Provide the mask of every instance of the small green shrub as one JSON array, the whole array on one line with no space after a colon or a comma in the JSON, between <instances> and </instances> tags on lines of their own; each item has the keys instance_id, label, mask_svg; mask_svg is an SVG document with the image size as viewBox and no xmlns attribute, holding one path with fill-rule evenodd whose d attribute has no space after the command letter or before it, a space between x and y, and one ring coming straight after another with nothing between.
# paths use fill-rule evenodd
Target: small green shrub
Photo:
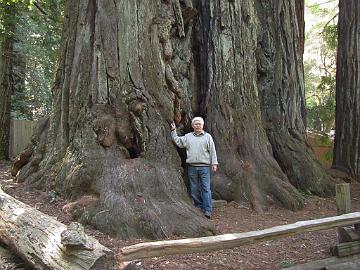
<instances>
[{"instance_id":1,"label":"small green shrub","mask_svg":"<svg viewBox=\"0 0 360 270\"><path fill-rule=\"evenodd\" d=\"M327 161L331 162L333 159L333 151L332 150L328 150L324 155L324 159Z\"/></svg>"},{"instance_id":2,"label":"small green shrub","mask_svg":"<svg viewBox=\"0 0 360 270\"><path fill-rule=\"evenodd\" d=\"M51 203L56 202L58 194L57 193L55 190L53 190L49 192L50 201Z\"/></svg>"},{"instance_id":3,"label":"small green shrub","mask_svg":"<svg viewBox=\"0 0 360 270\"><path fill-rule=\"evenodd\" d=\"M279 263L279 267L280 269L283 268L287 268L295 265L296 264L292 261L288 260L285 260Z\"/></svg>"}]
</instances>

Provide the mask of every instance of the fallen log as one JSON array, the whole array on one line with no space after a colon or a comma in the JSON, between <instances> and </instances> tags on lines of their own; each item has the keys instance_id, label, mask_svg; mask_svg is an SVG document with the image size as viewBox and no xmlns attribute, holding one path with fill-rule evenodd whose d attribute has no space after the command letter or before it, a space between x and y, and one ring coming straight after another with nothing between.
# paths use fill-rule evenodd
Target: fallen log
<instances>
[{"instance_id":1,"label":"fallen log","mask_svg":"<svg viewBox=\"0 0 360 270\"><path fill-rule=\"evenodd\" d=\"M19 201L5 193L0 186L0 242L4 243L16 254L32 267L35 269L43 270L47 269L58 270L70 269L75 270L105 270L115 269L113 252L99 243L95 238L86 235L78 224L73 225L68 227L55 219Z\"/></svg>"},{"instance_id":2,"label":"fallen log","mask_svg":"<svg viewBox=\"0 0 360 270\"><path fill-rule=\"evenodd\" d=\"M1 246L0 247L0 270L30 270L25 268L24 263L19 260L19 258L15 257L9 250Z\"/></svg>"}]
</instances>

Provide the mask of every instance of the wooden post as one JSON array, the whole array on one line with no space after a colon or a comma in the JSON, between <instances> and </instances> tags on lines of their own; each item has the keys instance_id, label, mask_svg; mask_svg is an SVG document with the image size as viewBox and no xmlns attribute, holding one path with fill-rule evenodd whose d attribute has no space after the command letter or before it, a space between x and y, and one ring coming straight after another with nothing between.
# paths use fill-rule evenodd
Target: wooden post
<instances>
[{"instance_id":1,"label":"wooden post","mask_svg":"<svg viewBox=\"0 0 360 270\"><path fill-rule=\"evenodd\" d=\"M360 253L360 241L353 241L351 242L338 244L335 248L335 252L336 256L340 257L344 257Z\"/></svg>"},{"instance_id":2,"label":"wooden post","mask_svg":"<svg viewBox=\"0 0 360 270\"><path fill-rule=\"evenodd\" d=\"M337 211L338 215L346 214L347 213L351 212L351 201L350 190L350 186L347 182L342 184L337 184L336 187L336 199ZM344 228L338 228L337 231L338 239L339 243L349 242L348 236L344 230L342 229Z\"/></svg>"},{"instance_id":3,"label":"wooden post","mask_svg":"<svg viewBox=\"0 0 360 270\"><path fill-rule=\"evenodd\" d=\"M339 215L340 215L352 212L351 211L351 202L350 189L350 185L347 183L343 183L345 184L337 184L336 187L336 197L337 211Z\"/></svg>"}]
</instances>

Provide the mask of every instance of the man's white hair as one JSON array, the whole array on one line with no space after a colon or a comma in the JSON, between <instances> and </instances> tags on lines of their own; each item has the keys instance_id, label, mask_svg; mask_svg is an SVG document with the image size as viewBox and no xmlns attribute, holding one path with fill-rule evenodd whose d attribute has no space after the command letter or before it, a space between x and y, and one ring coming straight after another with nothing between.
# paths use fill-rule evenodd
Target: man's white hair
<instances>
[{"instance_id":1,"label":"man's white hair","mask_svg":"<svg viewBox=\"0 0 360 270\"><path fill-rule=\"evenodd\" d=\"M195 122L199 122L203 125L204 125L204 121L202 117L194 117L192 120L191 124L193 125Z\"/></svg>"}]
</instances>

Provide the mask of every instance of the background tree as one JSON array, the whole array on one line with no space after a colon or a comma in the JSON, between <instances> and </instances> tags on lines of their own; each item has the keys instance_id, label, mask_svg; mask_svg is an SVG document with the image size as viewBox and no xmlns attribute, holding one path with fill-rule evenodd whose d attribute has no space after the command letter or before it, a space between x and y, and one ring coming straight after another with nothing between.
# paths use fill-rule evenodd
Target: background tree
<instances>
[{"instance_id":1,"label":"background tree","mask_svg":"<svg viewBox=\"0 0 360 270\"><path fill-rule=\"evenodd\" d=\"M13 86L12 69L14 54L14 45L15 19L16 12L15 3L6 3L0 2L0 15L2 30L0 34L0 40L1 44L0 51L0 93L2 97L0 101L0 159L9 159L9 146L10 124L10 111L11 97Z\"/></svg>"},{"instance_id":2,"label":"background tree","mask_svg":"<svg viewBox=\"0 0 360 270\"><path fill-rule=\"evenodd\" d=\"M1 44L0 75L0 88L2 96L0 103L0 120L1 124L0 137L0 159L9 158L9 142L10 118L31 119L35 116L36 119L41 115L48 113L51 105L50 83L53 79L54 68L57 55L57 51L62 14L61 10L62 4L62 0L50 0L44 1L42 7L37 3L33 6L33 2L28 0L22 1L15 1L1 0L0 5L1 16L0 24L1 28L0 39ZM47 15L43 8L49 11ZM31 9L36 6L37 8Z\"/></svg>"},{"instance_id":3,"label":"background tree","mask_svg":"<svg viewBox=\"0 0 360 270\"><path fill-rule=\"evenodd\" d=\"M248 200L254 208L260 210L263 206L275 201L293 209L299 208L302 204L301 197L290 184L273 157L271 148L261 123L260 109L256 81L256 60L255 56L256 42L256 20L254 3L249 2L245 3L235 2L231 4L212 1L205 3L200 2L196 8L199 12L200 27L196 36L201 37L197 51L200 52L198 63L200 78L200 101L197 111L206 118L208 125L207 127L215 137L220 158L221 171L214 179L216 193L222 198L229 200L244 201Z\"/></svg>"},{"instance_id":4,"label":"background tree","mask_svg":"<svg viewBox=\"0 0 360 270\"><path fill-rule=\"evenodd\" d=\"M348 173L354 178L359 179L360 175L359 149L360 137L360 125L359 121L360 117L359 88L360 83L359 78L359 64L360 56L358 46L360 38L359 34L360 22L359 18L360 14L360 3L357 1L346 1L340 0L339 5L338 40L337 62L336 83L336 125L333 163L332 167Z\"/></svg>"},{"instance_id":5,"label":"background tree","mask_svg":"<svg viewBox=\"0 0 360 270\"><path fill-rule=\"evenodd\" d=\"M266 3L274 8L274 14L267 14L262 3L250 1L167 1L81 1L67 1L58 68L53 90L54 96L53 109L49 122L44 122L43 131L35 142L36 150L30 162L21 170L18 180L36 186L53 188L75 201L70 208L75 217L100 229L125 236L165 237L169 235L201 235L211 233L213 228L192 205L186 191L181 160L185 157L182 152L178 152L171 140L169 123L174 119L182 133L189 131L191 118L195 115L202 115L206 121L206 129L213 134L217 147L221 168L214 178L214 189L216 197L250 203L258 210L274 202L292 209L302 208L303 199L299 192L293 187L275 159L265 130L279 127L278 122L262 120L257 82L259 69L256 55L261 55L268 47L258 48L258 19L255 14L261 11L259 21L281 15L288 27L283 28L284 36L278 35L276 41L287 38L296 49L290 56L278 47L271 48L281 62L266 69L269 74L279 70L279 80L294 80L293 84L283 86L284 96L296 100L285 104L290 118L281 128L290 128L293 140L303 141L303 95L299 32L297 21L290 18L296 14L294 4L283 4L283 9L278 10L272 2ZM319 177L316 192L323 195L330 190L326 179ZM317 171L317 167L302 162L299 171ZM291 75L285 76L287 69L277 69L295 60ZM299 151L304 152L294 143L285 145ZM308 182L301 187L314 185ZM276 108L283 104L274 103Z\"/></svg>"},{"instance_id":6,"label":"background tree","mask_svg":"<svg viewBox=\"0 0 360 270\"><path fill-rule=\"evenodd\" d=\"M329 183L328 177L315 157L310 147L306 142L304 90L303 67L302 57L303 53L303 17L301 11L304 7L298 0L298 5L288 1L257 1L257 11L259 15L260 25L258 33L257 60L258 85L261 104L262 120L276 160L292 184L306 192L323 195L332 193L332 187Z\"/></svg>"},{"instance_id":7,"label":"background tree","mask_svg":"<svg viewBox=\"0 0 360 270\"><path fill-rule=\"evenodd\" d=\"M23 8L19 17L15 37L15 60L13 68L14 78L14 91L11 102L11 110L12 118L23 119L37 119L50 113L52 99L51 90L51 85L53 81L58 53L63 16L63 6L64 4L62 0L47 0L40 3L35 0L29 8Z\"/></svg>"}]
</instances>

